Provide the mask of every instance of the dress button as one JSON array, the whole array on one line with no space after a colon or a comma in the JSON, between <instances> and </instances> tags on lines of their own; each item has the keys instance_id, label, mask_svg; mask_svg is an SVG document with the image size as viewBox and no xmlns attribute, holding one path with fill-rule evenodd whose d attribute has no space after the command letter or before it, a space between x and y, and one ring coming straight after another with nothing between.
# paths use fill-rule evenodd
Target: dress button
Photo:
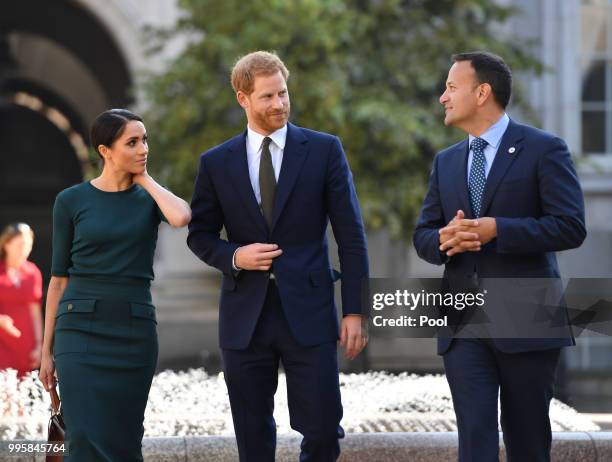
<instances>
[{"instance_id":1,"label":"dress button","mask_svg":"<svg viewBox=\"0 0 612 462\"><path fill-rule=\"evenodd\" d=\"M68 304L67 308L68 308L69 311L73 309L73 304Z\"/></svg>"}]
</instances>

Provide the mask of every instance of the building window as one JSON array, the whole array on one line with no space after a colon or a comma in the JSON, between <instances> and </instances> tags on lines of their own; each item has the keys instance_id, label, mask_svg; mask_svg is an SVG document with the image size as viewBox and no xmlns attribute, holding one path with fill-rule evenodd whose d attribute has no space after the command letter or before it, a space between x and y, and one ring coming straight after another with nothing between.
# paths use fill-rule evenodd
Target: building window
<instances>
[{"instance_id":1,"label":"building window","mask_svg":"<svg viewBox=\"0 0 612 462\"><path fill-rule=\"evenodd\" d=\"M582 153L595 155L612 154L612 0L582 0L581 9L581 44L582 110L581 118L582 124Z\"/></svg>"}]
</instances>

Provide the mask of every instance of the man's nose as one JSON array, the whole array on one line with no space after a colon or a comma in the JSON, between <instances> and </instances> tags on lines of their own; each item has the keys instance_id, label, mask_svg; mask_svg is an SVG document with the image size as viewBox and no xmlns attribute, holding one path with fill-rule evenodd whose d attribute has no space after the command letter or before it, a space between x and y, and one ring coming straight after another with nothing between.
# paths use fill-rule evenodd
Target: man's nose
<instances>
[{"instance_id":1,"label":"man's nose","mask_svg":"<svg viewBox=\"0 0 612 462\"><path fill-rule=\"evenodd\" d=\"M277 108L281 109L284 107L284 103L283 99L279 96L276 96L274 99L273 104L275 108Z\"/></svg>"}]
</instances>

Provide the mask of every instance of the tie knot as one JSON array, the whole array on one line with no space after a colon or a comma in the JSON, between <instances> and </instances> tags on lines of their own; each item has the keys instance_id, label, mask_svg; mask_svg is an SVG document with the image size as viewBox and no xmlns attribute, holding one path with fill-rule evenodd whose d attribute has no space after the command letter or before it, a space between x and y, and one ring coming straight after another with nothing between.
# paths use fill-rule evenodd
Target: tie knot
<instances>
[{"instance_id":1,"label":"tie knot","mask_svg":"<svg viewBox=\"0 0 612 462\"><path fill-rule=\"evenodd\" d=\"M262 142L262 149L267 149L272 141L270 137L264 137L263 141Z\"/></svg>"},{"instance_id":2,"label":"tie knot","mask_svg":"<svg viewBox=\"0 0 612 462\"><path fill-rule=\"evenodd\" d=\"M481 138L478 137L474 138L471 144L471 149L475 151L477 150L482 151L487 145L488 144L486 140L485 140Z\"/></svg>"}]
</instances>

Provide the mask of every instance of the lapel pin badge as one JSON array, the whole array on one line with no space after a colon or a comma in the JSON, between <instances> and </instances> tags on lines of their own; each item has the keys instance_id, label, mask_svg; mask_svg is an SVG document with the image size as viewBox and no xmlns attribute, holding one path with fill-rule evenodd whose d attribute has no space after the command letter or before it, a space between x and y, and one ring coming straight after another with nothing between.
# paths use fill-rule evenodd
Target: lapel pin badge
<instances>
[{"instance_id":1,"label":"lapel pin badge","mask_svg":"<svg viewBox=\"0 0 612 462\"><path fill-rule=\"evenodd\" d=\"M515 147L511 147L508 149L508 153L511 154L512 154L516 151Z\"/></svg>"}]
</instances>

